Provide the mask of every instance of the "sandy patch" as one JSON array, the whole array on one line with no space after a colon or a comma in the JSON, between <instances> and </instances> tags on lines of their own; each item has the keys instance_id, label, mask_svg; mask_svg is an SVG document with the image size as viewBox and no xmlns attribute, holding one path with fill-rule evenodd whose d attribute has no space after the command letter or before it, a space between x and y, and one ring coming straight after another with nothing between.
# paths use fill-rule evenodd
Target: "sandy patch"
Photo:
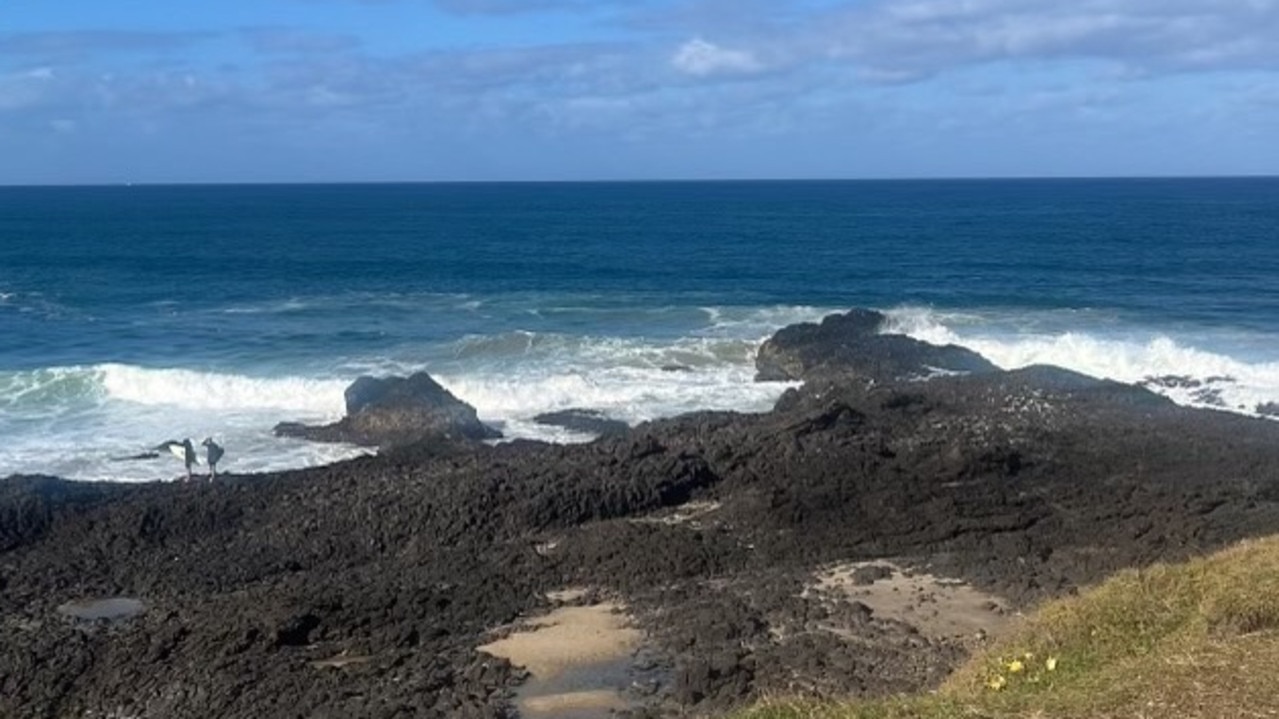
<instances>
[{"instance_id":1,"label":"sandy patch","mask_svg":"<svg viewBox=\"0 0 1279 719\"><path fill-rule=\"evenodd\" d=\"M630 627L622 605L605 602L593 605L560 607L544 616L528 620L507 637L480 647L480 651L503 658L527 669L531 676L517 694L516 705L524 718L555 717L565 719L590 719L609 716L612 710L625 708L631 704L621 692L629 685L631 656L640 643L641 633ZM565 590L551 595L555 601L575 601L587 595L583 590Z\"/></svg>"},{"instance_id":2,"label":"sandy patch","mask_svg":"<svg viewBox=\"0 0 1279 719\"><path fill-rule=\"evenodd\" d=\"M575 666L600 662L628 656L638 644L641 635L637 630L627 627L621 606L613 603L603 603L589 606L558 608L547 615L527 621L515 634L478 648L486 653L506 658L514 664L525 667L534 677L549 679Z\"/></svg>"},{"instance_id":3,"label":"sandy patch","mask_svg":"<svg viewBox=\"0 0 1279 719\"><path fill-rule=\"evenodd\" d=\"M815 586L817 590L862 603L870 608L875 618L898 621L914 627L923 635L933 638L956 639L982 639L999 635L1013 619L1005 601L997 596L980 591L961 581L942 578L920 571L907 570L888 562L844 563L817 574Z\"/></svg>"}]
</instances>

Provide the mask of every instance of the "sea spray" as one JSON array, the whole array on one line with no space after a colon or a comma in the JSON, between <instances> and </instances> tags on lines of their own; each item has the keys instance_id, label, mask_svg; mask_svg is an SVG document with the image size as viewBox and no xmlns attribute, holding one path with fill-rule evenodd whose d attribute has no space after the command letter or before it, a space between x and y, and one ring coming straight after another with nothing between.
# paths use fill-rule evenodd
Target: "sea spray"
<instances>
[{"instance_id":1,"label":"sea spray","mask_svg":"<svg viewBox=\"0 0 1279 719\"><path fill-rule=\"evenodd\" d=\"M980 312L949 313L916 307L890 309L884 332L897 332L935 344L958 344L977 351L1005 370L1040 364L1055 365L1096 377L1145 386L1183 405L1227 410L1254 416L1265 403L1279 401L1279 361L1249 361L1194 346L1195 342L1211 343L1214 339L1208 332L1182 339L1140 328L1109 325L1045 332L1039 329L1019 330L1004 321L983 322ZM1063 323L1060 316L1032 323L1037 327Z\"/></svg>"}]
</instances>

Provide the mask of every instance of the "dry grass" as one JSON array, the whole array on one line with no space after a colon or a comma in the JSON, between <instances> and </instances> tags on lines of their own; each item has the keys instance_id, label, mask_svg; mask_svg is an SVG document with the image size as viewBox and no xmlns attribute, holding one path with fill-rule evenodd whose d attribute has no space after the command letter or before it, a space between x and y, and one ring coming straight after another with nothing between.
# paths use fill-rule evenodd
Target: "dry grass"
<instances>
[{"instance_id":1,"label":"dry grass","mask_svg":"<svg viewBox=\"0 0 1279 719\"><path fill-rule=\"evenodd\" d=\"M1247 542L1200 560L1123 572L1080 596L1046 604L1002 640L961 667L934 696L840 703L773 701L733 716L737 719L1041 719L1279 717L1279 536Z\"/></svg>"}]
</instances>

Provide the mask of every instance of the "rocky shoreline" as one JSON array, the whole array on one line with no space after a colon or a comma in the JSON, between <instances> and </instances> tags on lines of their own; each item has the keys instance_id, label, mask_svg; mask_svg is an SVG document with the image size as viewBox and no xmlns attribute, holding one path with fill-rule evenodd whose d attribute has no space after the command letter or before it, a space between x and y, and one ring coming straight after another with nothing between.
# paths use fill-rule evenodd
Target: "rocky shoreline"
<instances>
[{"instance_id":1,"label":"rocky shoreline","mask_svg":"<svg viewBox=\"0 0 1279 719\"><path fill-rule=\"evenodd\" d=\"M308 470L221 478L214 484L88 485L30 476L0 480L0 715L18 717L511 717L526 671L478 649L559 606L622 606L641 637L622 696L634 716L704 714L769 694L876 695L927 690L1019 610L1093 582L1122 567L1183 558L1245 537L1279 532L1279 423L1177 406L1148 391L1045 367L1002 373L972 353L881 335L873 313L859 312L782 331L761 349L760 374L804 380L766 414L697 413L613 432L590 444L563 446L520 441L492 446L458 433L398 440L381 454ZM121 616L80 616L97 599L136 609Z\"/></svg>"}]
</instances>

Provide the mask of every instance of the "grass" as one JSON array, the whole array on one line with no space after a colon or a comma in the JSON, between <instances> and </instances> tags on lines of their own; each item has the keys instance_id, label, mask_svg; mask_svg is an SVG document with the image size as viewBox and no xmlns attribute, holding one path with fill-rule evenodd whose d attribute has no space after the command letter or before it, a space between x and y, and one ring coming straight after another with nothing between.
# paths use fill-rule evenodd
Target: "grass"
<instances>
[{"instance_id":1,"label":"grass","mask_svg":"<svg viewBox=\"0 0 1279 719\"><path fill-rule=\"evenodd\" d=\"M1079 596L1047 603L987 650L971 658L936 693L925 696L834 703L778 699L732 715L731 719L1074 719L1122 717L1161 719L1279 717L1279 540L1278 536L1244 543L1202 559L1123 572Z\"/></svg>"}]
</instances>

